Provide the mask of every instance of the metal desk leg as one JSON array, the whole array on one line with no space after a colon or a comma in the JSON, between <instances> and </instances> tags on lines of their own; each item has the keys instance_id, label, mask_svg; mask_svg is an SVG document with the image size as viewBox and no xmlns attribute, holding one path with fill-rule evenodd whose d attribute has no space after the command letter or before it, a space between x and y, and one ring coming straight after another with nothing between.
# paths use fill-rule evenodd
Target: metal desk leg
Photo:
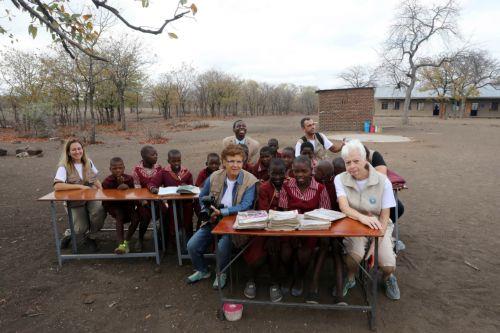
<instances>
[{"instance_id":1,"label":"metal desk leg","mask_svg":"<svg viewBox=\"0 0 500 333\"><path fill-rule=\"evenodd\" d=\"M176 246L177 250L178 262L179 266L182 266L182 256L180 243L179 230L178 218L177 211L178 205L176 200L172 200L173 208L174 222L175 230Z\"/></svg>"},{"instance_id":2,"label":"metal desk leg","mask_svg":"<svg viewBox=\"0 0 500 333\"><path fill-rule=\"evenodd\" d=\"M153 234L153 238L155 253L156 254L155 256L157 265L161 264L160 263L160 258L158 246L158 239L156 221L155 207L155 203L152 199L151 204L151 212L152 220Z\"/></svg>"},{"instance_id":3,"label":"metal desk leg","mask_svg":"<svg viewBox=\"0 0 500 333\"><path fill-rule=\"evenodd\" d=\"M395 251L397 255L399 251L399 230L397 221L398 219L398 190L395 190L394 193L396 202L395 213L395 218L394 224L395 242Z\"/></svg>"},{"instance_id":4,"label":"metal desk leg","mask_svg":"<svg viewBox=\"0 0 500 333\"><path fill-rule=\"evenodd\" d=\"M71 235L72 249L72 253L75 254L77 253L77 240L74 228L73 217L72 212L72 208L67 207L69 208L67 209L68 213L68 222L70 227ZM89 227L90 229L90 224Z\"/></svg>"},{"instance_id":5,"label":"metal desk leg","mask_svg":"<svg viewBox=\"0 0 500 333\"><path fill-rule=\"evenodd\" d=\"M54 200L50 202L51 208L51 220L53 227L55 240L57 259L58 259L58 263L61 268L62 265L62 260L61 255L60 242L58 232L57 222L56 217L56 212Z\"/></svg>"},{"instance_id":6,"label":"metal desk leg","mask_svg":"<svg viewBox=\"0 0 500 333\"><path fill-rule=\"evenodd\" d=\"M376 330L376 312L378 285L378 256L379 238L375 236L374 255L374 266L372 276L372 294L370 308L371 306L369 321L369 325L371 330Z\"/></svg>"},{"instance_id":7,"label":"metal desk leg","mask_svg":"<svg viewBox=\"0 0 500 333\"><path fill-rule=\"evenodd\" d=\"M219 319L224 320L223 301L224 297L221 286L221 282L220 278L221 272L220 262L218 252L218 240L217 235L214 235L215 250L216 270L216 277L218 284L218 292L219 296L220 304L219 308L217 312L217 315Z\"/></svg>"},{"instance_id":8,"label":"metal desk leg","mask_svg":"<svg viewBox=\"0 0 500 333\"><path fill-rule=\"evenodd\" d=\"M160 201L159 207L160 223L160 229L162 240L162 250L164 254L166 251L166 233L165 231L166 227L164 223L163 217L162 210L164 203L163 201Z\"/></svg>"}]
</instances>

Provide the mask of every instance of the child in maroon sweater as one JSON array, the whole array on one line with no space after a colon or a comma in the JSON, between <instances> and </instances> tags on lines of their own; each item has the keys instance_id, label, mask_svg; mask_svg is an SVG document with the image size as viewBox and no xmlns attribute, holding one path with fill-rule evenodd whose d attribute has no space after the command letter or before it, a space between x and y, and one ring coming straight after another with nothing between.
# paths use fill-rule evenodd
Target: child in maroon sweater
<instances>
[{"instance_id":1,"label":"child in maroon sweater","mask_svg":"<svg viewBox=\"0 0 500 333\"><path fill-rule=\"evenodd\" d=\"M147 188L148 184L155 175L162 171L162 167L157 163L158 155L156 149L151 146L144 146L140 152L142 159L134 168L132 174L135 188ZM135 252L142 252L143 248L145 234L152 217L151 214L151 208L148 201L143 201L138 205L137 209L140 221L139 228L139 235L137 243L135 245ZM165 205L161 205L162 213L165 218L167 211Z\"/></svg>"},{"instance_id":2,"label":"child in maroon sweater","mask_svg":"<svg viewBox=\"0 0 500 333\"><path fill-rule=\"evenodd\" d=\"M331 243L333 251L333 260L335 265L337 282L336 287L341 289L342 283L342 269L341 248L338 239L332 239L332 243L329 238L321 238L319 243L320 243L319 253L314 267L314 271L310 286L308 295L306 297L306 302L309 303L315 304L319 302L319 278ZM326 160L318 161L314 177L317 182L324 185L328 193L331 204L331 209L339 211L335 188L333 182L334 169L333 164ZM342 299L336 299L336 303L342 302Z\"/></svg>"},{"instance_id":3,"label":"child in maroon sweater","mask_svg":"<svg viewBox=\"0 0 500 333\"><path fill-rule=\"evenodd\" d=\"M271 149L272 157L275 158L281 158L281 152L279 152L279 143L277 139L276 138L272 138L268 140L268 145Z\"/></svg>"},{"instance_id":4,"label":"child in maroon sweater","mask_svg":"<svg viewBox=\"0 0 500 333\"><path fill-rule=\"evenodd\" d=\"M324 186L316 181L312 176L312 171L311 160L306 156L301 155L295 158L292 166L294 175L294 178L289 179L283 186L280 192L279 207L284 210L292 210L297 209L300 214L319 208L323 208L330 209L331 205L329 196ZM282 251L282 259L289 263L291 262L293 252L296 252L297 264L297 270L295 270L291 293L294 297L302 295L304 286L304 277L314 249L317 243L317 238L307 237L296 237L290 239L289 245L283 244Z\"/></svg>"},{"instance_id":5,"label":"child in maroon sweater","mask_svg":"<svg viewBox=\"0 0 500 333\"><path fill-rule=\"evenodd\" d=\"M251 173L253 173L253 169L254 167L252 163L248 162L249 156L249 150L248 146L244 144L240 144L240 145L243 149L245 153L245 157L243 161L243 164L242 169Z\"/></svg>"},{"instance_id":6,"label":"child in maroon sweater","mask_svg":"<svg viewBox=\"0 0 500 333\"><path fill-rule=\"evenodd\" d=\"M260 149L260 156L258 161L254 166L252 172L254 176L262 182L269 180L269 169L268 171L269 166L272 156L272 152L270 147L269 146L265 146Z\"/></svg>"},{"instance_id":7,"label":"child in maroon sweater","mask_svg":"<svg viewBox=\"0 0 500 333\"><path fill-rule=\"evenodd\" d=\"M286 169L286 177L289 178L293 177L292 166L293 161L295 157L295 149L292 147L285 147L282 152L281 155L281 159L284 161Z\"/></svg>"},{"instance_id":8,"label":"child in maroon sweater","mask_svg":"<svg viewBox=\"0 0 500 333\"><path fill-rule=\"evenodd\" d=\"M148 184L148 188L152 193L157 194L160 187L187 185L193 185L193 178L191 172L186 168L181 165L181 151L174 149L168 152L168 165L152 178ZM181 211L177 211L177 216L181 216L183 217L180 228L183 225L186 235L186 241L193 235L193 225L192 221L193 215L193 200L182 200L181 204L176 207L182 207ZM174 223L169 223L169 234L171 242L168 244L175 244L173 240L175 239L175 228ZM173 209L173 205L170 205L168 209L170 221L174 221Z\"/></svg>"},{"instance_id":9,"label":"child in maroon sweater","mask_svg":"<svg viewBox=\"0 0 500 333\"><path fill-rule=\"evenodd\" d=\"M202 169L199 173L195 183L195 186L200 187L202 187L205 181L213 172L218 170L220 169L221 161L219 155L215 153L209 153L207 156L206 164L206 168Z\"/></svg>"},{"instance_id":10,"label":"child in maroon sweater","mask_svg":"<svg viewBox=\"0 0 500 333\"><path fill-rule=\"evenodd\" d=\"M137 203L133 201L103 201L103 205L106 211L115 219L116 225L116 234L119 246L115 250L115 254L120 254L129 253L129 242L139 223L138 215L135 208ZM105 179L102 183L103 189L112 189L125 190L130 188L134 188L134 182L132 176L128 175L124 173L125 167L123 161L120 157L115 157L110 160L110 170L112 174ZM125 237L124 236L124 224L130 222L131 224Z\"/></svg>"},{"instance_id":11,"label":"child in maroon sweater","mask_svg":"<svg viewBox=\"0 0 500 333\"><path fill-rule=\"evenodd\" d=\"M272 282L269 290L270 300L273 302L280 302L283 296L279 285L277 281L280 261L279 254L280 240L270 237L256 237L252 242L248 249L242 254L249 268L249 279L243 292L246 297L251 299L255 298L256 292L255 276L268 259ZM270 180L261 184L258 196L258 210L277 210L279 202L279 193L285 180L285 167L284 162L280 159L272 159L269 168Z\"/></svg>"}]
</instances>

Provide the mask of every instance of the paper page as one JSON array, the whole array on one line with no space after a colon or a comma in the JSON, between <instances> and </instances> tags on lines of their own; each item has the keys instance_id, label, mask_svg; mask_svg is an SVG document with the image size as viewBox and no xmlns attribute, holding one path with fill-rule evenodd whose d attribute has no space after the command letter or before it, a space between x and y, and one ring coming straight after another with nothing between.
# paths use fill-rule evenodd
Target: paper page
<instances>
[{"instance_id":1,"label":"paper page","mask_svg":"<svg viewBox=\"0 0 500 333\"><path fill-rule=\"evenodd\" d=\"M170 186L168 187L160 187L158 193L158 195L166 195L177 194L177 191L178 187L174 186Z\"/></svg>"}]
</instances>

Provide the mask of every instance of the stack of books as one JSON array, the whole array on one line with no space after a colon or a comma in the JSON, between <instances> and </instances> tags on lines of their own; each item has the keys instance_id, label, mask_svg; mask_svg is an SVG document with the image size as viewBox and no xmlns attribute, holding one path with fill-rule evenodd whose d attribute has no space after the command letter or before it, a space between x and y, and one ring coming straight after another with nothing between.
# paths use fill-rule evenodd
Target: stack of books
<instances>
[{"instance_id":1,"label":"stack of books","mask_svg":"<svg viewBox=\"0 0 500 333\"><path fill-rule=\"evenodd\" d=\"M310 219L315 219L333 221L341 219L347 216L344 213L333 210L332 210L321 208L312 211L306 212L304 215L305 218Z\"/></svg>"},{"instance_id":2,"label":"stack of books","mask_svg":"<svg viewBox=\"0 0 500 333\"><path fill-rule=\"evenodd\" d=\"M300 224L298 230L327 230L331 227L331 222L342 218L346 216L345 214L332 210L320 208L309 212L307 212L303 215L299 216Z\"/></svg>"},{"instance_id":3,"label":"stack of books","mask_svg":"<svg viewBox=\"0 0 500 333\"><path fill-rule=\"evenodd\" d=\"M299 227L298 210L288 211L282 211L284 212L271 210L269 212L269 221L266 230L283 231L288 231L295 230Z\"/></svg>"},{"instance_id":4,"label":"stack of books","mask_svg":"<svg viewBox=\"0 0 500 333\"><path fill-rule=\"evenodd\" d=\"M251 211L238 212L236 219L233 225L233 228L238 230L253 229L265 229L267 225L268 217L268 213L263 210L254 211L256 210L249 210Z\"/></svg>"},{"instance_id":5,"label":"stack of books","mask_svg":"<svg viewBox=\"0 0 500 333\"><path fill-rule=\"evenodd\" d=\"M303 215L299 215L299 225L298 230L327 230L330 228L331 224L330 220L316 219L307 218Z\"/></svg>"}]
</instances>

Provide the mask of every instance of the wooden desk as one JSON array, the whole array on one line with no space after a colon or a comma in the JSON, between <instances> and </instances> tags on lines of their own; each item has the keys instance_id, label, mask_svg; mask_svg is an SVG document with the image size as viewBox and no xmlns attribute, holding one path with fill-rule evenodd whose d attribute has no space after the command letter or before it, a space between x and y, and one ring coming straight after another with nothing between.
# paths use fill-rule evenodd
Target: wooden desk
<instances>
[{"instance_id":1,"label":"wooden desk","mask_svg":"<svg viewBox=\"0 0 500 333\"><path fill-rule=\"evenodd\" d=\"M235 230L233 226L236 216L226 216L216 225L212 231L216 240L217 236L226 235L239 235L269 237L329 237L333 238L344 237L370 237L374 238L375 245L374 258L374 266L371 274L362 268L362 275L364 279L366 274L371 281L371 293L365 290L365 295L368 305L348 305L326 304L313 304L293 302L280 302L274 303L270 301L235 298L229 298L225 297L221 288L219 286L220 308L219 313L222 313L222 307L224 303L235 303L261 305L293 307L323 309L348 310L360 311L368 313L369 325L372 330L375 329L377 293L378 253L378 239L385 234L385 230L374 230L350 218L346 218L333 222L329 230L311 230L277 231L255 230ZM219 278L221 273L225 272L249 246L254 238L253 238L234 256L226 267L219 267L218 257L216 252L216 270L217 278ZM217 253L218 246L215 247Z\"/></svg>"},{"instance_id":2,"label":"wooden desk","mask_svg":"<svg viewBox=\"0 0 500 333\"><path fill-rule=\"evenodd\" d=\"M329 230L304 230L282 231L252 230L237 230L233 228L236 217L236 215L232 215L223 218L212 231L213 234L222 235L226 234L233 235L261 236L266 237L382 237L386 230L377 230L371 229L359 222L347 217L337 221L333 222Z\"/></svg>"},{"instance_id":3,"label":"wooden desk","mask_svg":"<svg viewBox=\"0 0 500 333\"><path fill-rule=\"evenodd\" d=\"M191 200L196 199L199 195L181 194L171 194L162 196L153 194L146 188L124 190L110 189L98 190L94 189L78 190L56 191L50 193L38 199L38 201L50 201L52 206L56 201L139 201L146 200L151 202L151 211L153 223L153 231L155 246L155 252L137 253L132 253L120 255L110 254L77 254L76 241L74 237L73 222L70 209L68 212L68 217L70 228L72 232L72 237L73 255L63 255L60 250L59 237L55 220L55 207L52 211L52 218L56 242L56 248L59 264L62 265L62 260L77 259L99 259L139 257L149 257L154 256L158 265L160 262L160 258L157 241L156 222L156 217L154 207L154 201L171 201L174 207L174 219L177 247L178 260L181 266L183 256L188 256L181 254L179 230L179 223L177 213L177 201L182 200ZM162 241L163 249L165 249L165 232L161 217L160 219L160 226L162 233Z\"/></svg>"}]
</instances>

